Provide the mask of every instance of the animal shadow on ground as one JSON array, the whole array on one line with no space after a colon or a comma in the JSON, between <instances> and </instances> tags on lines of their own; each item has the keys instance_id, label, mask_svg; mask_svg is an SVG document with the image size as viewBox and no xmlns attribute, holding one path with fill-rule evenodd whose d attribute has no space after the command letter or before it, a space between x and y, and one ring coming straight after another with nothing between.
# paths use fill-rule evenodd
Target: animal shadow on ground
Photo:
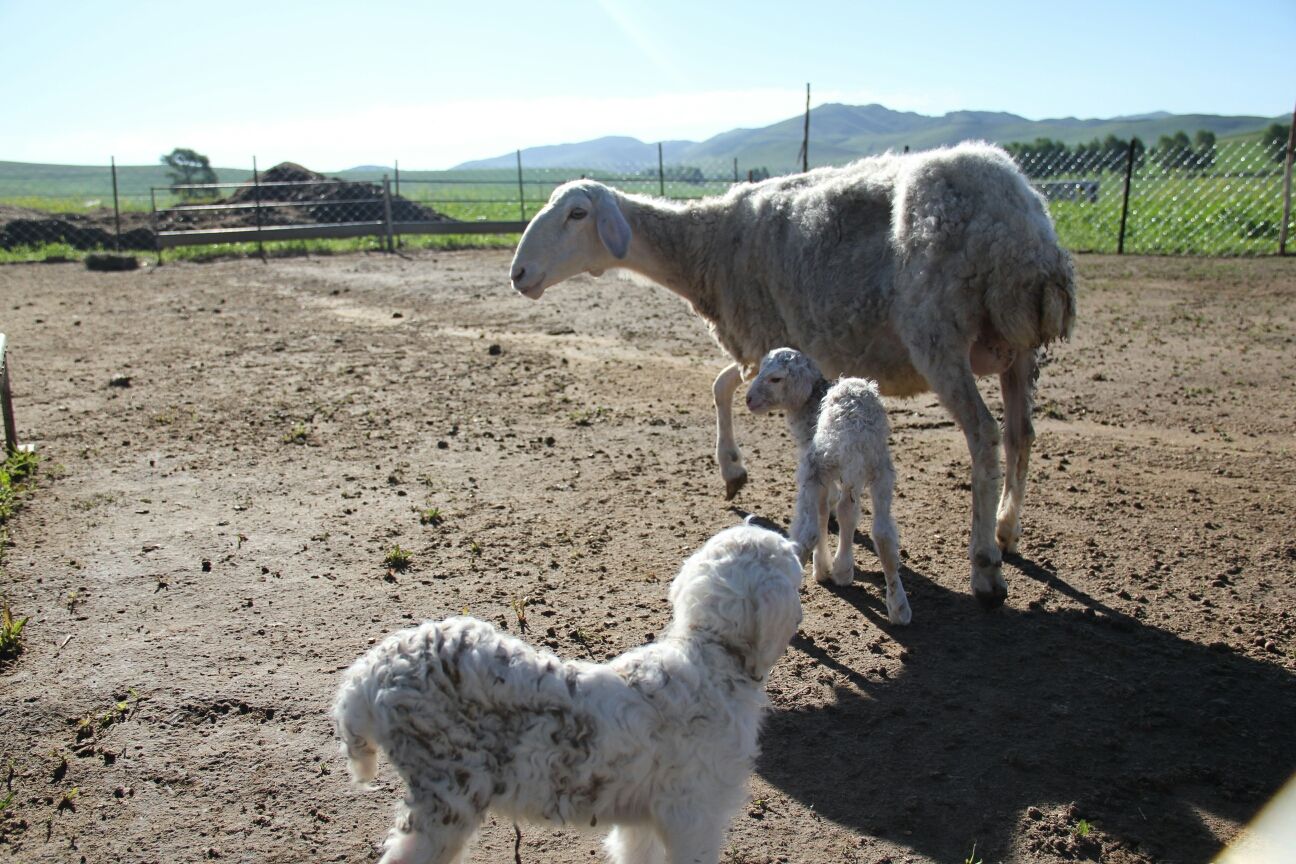
<instances>
[{"instance_id":1,"label":"animal shadow on ground","mask_svg":"<svg viewBox=\"0 0 1296 864\"><path fill-rule=\"evenodd\" d=\"M906 567L902 575L915 609L915 623L907 628L887 625L880 574L857 573L857 584L837 590L811 584L809 590L830 590L902 646L901 674L886 676L846 644L822 646L799 634L791 646L839 675L833 702L773 711L767 720L758 772L771 784L841 825L903 845L936 860L965 860L972 848L987 861L1031 848L1030 824L1053 804L1096 828L1093 842L1080 847L1080 855L1114 861L1210 862L1221 846L1199 813L1241 822L1248 821L1296 770L1296 683L1284 669L1238 655L1224 645L1200 645L1118 613L1028 558L1009 557L1021 576L1048 584L1084 608L980 611L969 595L947 589Z\"/></svg>"}]
</instances>

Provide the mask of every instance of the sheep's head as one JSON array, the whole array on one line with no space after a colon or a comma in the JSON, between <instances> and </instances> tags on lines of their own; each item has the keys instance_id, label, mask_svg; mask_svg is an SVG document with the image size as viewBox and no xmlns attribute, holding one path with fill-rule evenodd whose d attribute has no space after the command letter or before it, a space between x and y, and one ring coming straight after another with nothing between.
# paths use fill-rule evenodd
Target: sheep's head
<instances>
[{"instance_id":1,"label":"sheep's head","mask_svg":"<svg viewBox=\"0 0 1296 864\"><path fill-rule=\"evenodd\" d=\"M512 284L515 290L532 299L539 299L546 288L581 273L600 274L626 257L631 239L631 231L612 191L596 181L582 180L568 183L556 188L548 203L531 221L519 242L510 270Z\"/></svg>"},{"instance_id":2,"label":"sheep's head","mask_svg":"<svg viewBox=\"0 0 1296 864\"><path fill-rule=\"evenodd\" d=\"M769 352L762 360L759 371L749 387L746 399L749 410L756 414L764 413L777 408L789 411L797 410L809 400L817 383L822 379L822 374L812 359L797 350L789 348L780 348Z\"/></svg>"}]
</instances>

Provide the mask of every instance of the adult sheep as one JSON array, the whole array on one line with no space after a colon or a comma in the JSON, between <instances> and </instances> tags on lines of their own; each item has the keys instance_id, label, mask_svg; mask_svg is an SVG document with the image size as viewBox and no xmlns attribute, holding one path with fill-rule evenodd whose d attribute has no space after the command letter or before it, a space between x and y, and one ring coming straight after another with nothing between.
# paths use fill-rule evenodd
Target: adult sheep
<instances>
[{"instance_id":1,"label":"adult sheep","mask_svg":"<svg viewBox=\"0 0 1296 864\"><path fill-rule=\"evenodd\" d=\"M1059 245L1044 203L1004 151L985 143L965 143L954 147L910 154L889 154L733 188L723 196L676 202L625 194L590 179L559 186L522 235L510 269L514 289L532 299L571 276L620 267L660 284L687 300L734 362L716 378L717 458L731 491L746 477L732 432L732 396L744 372L751 373L767 351L788 344L809 355L830 379L842 375L873 378L884 396L902 397L933 390L964 433L972 462L971 588L987 609L1002 604L1007 595L1000 550L1013 551L1021 535L1020 516L1033 430L1030 416L1038 348L1071 333L1075 309L1074 278L1069 256ZM977 375L999 374L1003 404L1006 467L996 518L1000 431L975 387Z\"/></svg>"}]
</instances>

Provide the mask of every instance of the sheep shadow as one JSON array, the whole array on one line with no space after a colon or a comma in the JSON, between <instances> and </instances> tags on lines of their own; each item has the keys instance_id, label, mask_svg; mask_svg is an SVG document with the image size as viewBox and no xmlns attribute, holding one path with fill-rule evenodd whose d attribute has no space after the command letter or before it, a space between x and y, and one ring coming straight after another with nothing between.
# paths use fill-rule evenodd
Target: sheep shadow
<instances>
[{"instance_id":1,"label":"sheep shadow","mask_svg":"<svg viewBox=\"0 0 1296 864\"><path fill-rule=\"evenodd\" d=\"M758 772L775 787L827 818L859 832L899 843L936 860L965 860L973 844L986 861L1021 852L1022 832L1031 830L1026 808L1075 805L1074 813L1096 827L1108 854L1123 848L1132 860L1211 861L1221 845L1201 814L1245 823L1296 771L1296 683L1287 671L1224 647L1200 645L1110 609L1035 562L1014 555L1011 561L1021 573L1081 602L1083 609L1011 608L983 614L967 596L920 577L913 580L915 623L908 628L888 626L878 582L865 572L852 587L830 590L901 644L904 660L900 674L882 678L855 645L821 646L801 635L790 646L840 676L829 704L775 709L767 720ZM906 567L906 587L916 574Z\"/></svg>"}]
</instances>

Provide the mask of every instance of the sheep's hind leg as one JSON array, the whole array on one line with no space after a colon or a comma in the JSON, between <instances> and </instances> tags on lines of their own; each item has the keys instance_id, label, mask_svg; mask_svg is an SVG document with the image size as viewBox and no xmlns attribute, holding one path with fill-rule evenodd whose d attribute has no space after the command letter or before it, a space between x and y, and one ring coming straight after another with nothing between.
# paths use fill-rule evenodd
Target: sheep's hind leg
<instances>
[{"instance_id":1,"label":"sheep's hind leg","mask_svg":"<svg viewBox=\"0 0 1296 864\"><path fill-rule=\"evenodd\" d=\"M716 460L726 487L726 500L732 500L747 482L747 472L742 462L742 456L736 443L733 425L733 396L741 380L741 367L735 363L725 368L717 377L713 385L713 394L716 411L717 431Z\"/></svg>"},{"instance_id":2,"label":"sheep's hind leg","mask_svg":"<svg viewBox=\"0 0 1296 864\"><path fill-rule=\"evenodd\" d=\"M1007 586L1002 573L1002 554L995 540L995 516L1000 476L999 451L1000 437L999 428L979 394L968 357L967 346L931 340L929 336L908 341L915 364L964 433L972 464L972 524L969 554L971 565L971 589L978 602L986 609L998 608L1006 601Z\"/></svg>"},{"instance_id":3,"label":"sheep's hind leg","mask_svg":"<svg viewBox=\"0 0 1296 864\"><path fill-rule=\"evenodd\" d=\"M997 513L996 541L1004 552L1016 552L1021 533L1021 515L1030 454L1035 437L1031 416L1033 405L1033 385L1038 372L1036 352L1023 352L1000 376L1001 390L1004 407L1004 429L1003 444L1005 468L1002 492Z\"/></svg>"}]
</instances>

